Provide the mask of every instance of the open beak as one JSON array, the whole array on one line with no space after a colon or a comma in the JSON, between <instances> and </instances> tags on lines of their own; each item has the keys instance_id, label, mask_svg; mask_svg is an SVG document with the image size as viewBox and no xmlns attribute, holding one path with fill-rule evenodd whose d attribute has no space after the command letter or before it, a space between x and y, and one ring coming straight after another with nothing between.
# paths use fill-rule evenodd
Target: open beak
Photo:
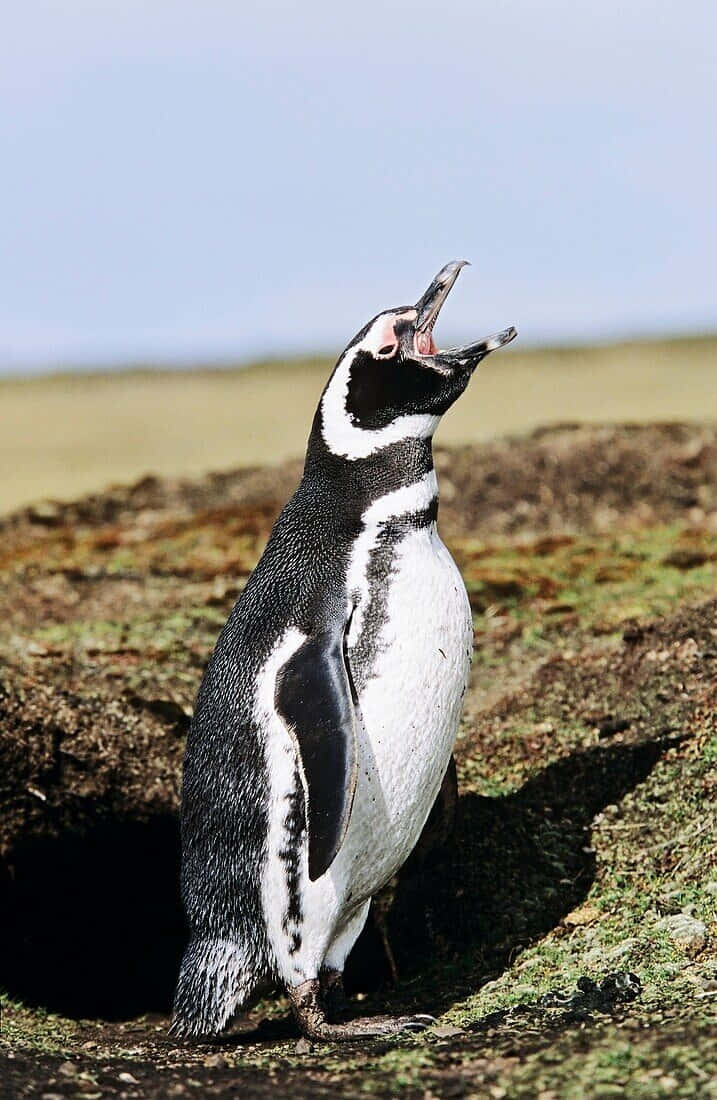
<instances>
[{"instance_id":1,"label":"open beak","mask_svg":"<svg viewBox=\"0 0 717 1100\"><path fill-rule=\"evenodd\" d=\"M517 330L512 326L498 333L473 343L452 349L438 350L433 339L433 329L439 313L462 268L467 265L467 261L452 261L443 267L416 304L417 316L414 330L415 352L420 357L430 356L437 368L446 370L462 367L473 370L486 355L512 341L517 334Z\"/></svg>"}]
</instances>

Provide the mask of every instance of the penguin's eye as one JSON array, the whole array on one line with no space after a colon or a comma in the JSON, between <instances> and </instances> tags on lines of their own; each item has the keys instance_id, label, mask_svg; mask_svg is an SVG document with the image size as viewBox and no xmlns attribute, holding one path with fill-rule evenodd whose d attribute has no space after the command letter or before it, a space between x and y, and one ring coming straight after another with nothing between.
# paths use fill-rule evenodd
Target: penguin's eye
<instances>
[{"instance_id":1,"label":"penguin's eye","mask_svg":"<svg viewBox=\"0 0 717 1100\"><path fill-rule=\"evenodd\" d=\"M397 348L397 344L388 344L379 349L377 355L387 357L395 352Z\"/></svg>"}]
</instances>

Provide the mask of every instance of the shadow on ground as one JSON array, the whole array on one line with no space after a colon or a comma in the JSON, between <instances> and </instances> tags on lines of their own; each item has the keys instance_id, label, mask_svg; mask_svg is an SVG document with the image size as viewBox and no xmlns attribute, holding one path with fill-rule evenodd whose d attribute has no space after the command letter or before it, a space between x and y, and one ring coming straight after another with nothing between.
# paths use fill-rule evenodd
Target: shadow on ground
<instances>
[{"instance_id":1,"label":"shadow on ground","mask_svg":"<svg viewBox=\"0 0 717 1100\"><path fill-rule=\"evenodd\" d=\"M673 740L663 737L634 744L616 744L580 750L544 768L513 794L495 799L468 793L460 798L454 835L440 851L429 856L422 867L413 856L406 865L386 924L401 978L408 979L433 964L427 1011L437 1013L511 965L518 950L547 933L584 900L595 877L595 855L590 843L591 821L604 807L619 801L646 778ZM386 957L375 925L367 928L350 959L346 977L354 988L364 988L388 977Z\"/></svg>"},{"instance_id":2,"label":"shadow on ground","mask_svg":"<svg viewBox=\"0 0 717 1100\"><path fill-rule=\"evenodd\" d=\"M579 751L545 768L512 795L496 798L462 795L453 837L422 865L410 860L400 880L387 923L401 976L414 977L431 965L430 1009L436 1012L509 965L518 949L549 931L586 896L595 874L595 857L589 842L591 820L602 808L617 801L646 778L670 742L663 738L635 744L618 744ZM97 809L93 827L74 832L66 827L57 838L26 839L11 852L3 885L6 958L1 983L14 998L74 1017L120 1019L169 1008L185 932L178 895L178 833L175 818L166 814L143 821L105 818ZM375 925L369 923L346 967L349 988L375 989L388 978L386 957ZM474 955L469 974L449 965L468 951Z\"/></svg>"}]
</instances>

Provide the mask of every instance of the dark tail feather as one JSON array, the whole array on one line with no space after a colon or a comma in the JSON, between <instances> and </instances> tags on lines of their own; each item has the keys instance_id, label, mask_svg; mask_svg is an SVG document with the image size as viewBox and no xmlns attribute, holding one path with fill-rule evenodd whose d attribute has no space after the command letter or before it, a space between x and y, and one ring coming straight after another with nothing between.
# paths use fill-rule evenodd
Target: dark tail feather
<instances>
[{"instance_id":1,"label":"dark tail feather","mask_svg":"<svg viewBox=\"0 0 717 1100\"><path fill-rule=\"evenodd\" d=\"M209 938L192 938L186 948L182 962L175 996L170 1034L179 1037L195 1037L215 1035L221 1032L231 1018L247 1001L261 979L241 945L229 940Z\"/></svg>"}]
</instances>

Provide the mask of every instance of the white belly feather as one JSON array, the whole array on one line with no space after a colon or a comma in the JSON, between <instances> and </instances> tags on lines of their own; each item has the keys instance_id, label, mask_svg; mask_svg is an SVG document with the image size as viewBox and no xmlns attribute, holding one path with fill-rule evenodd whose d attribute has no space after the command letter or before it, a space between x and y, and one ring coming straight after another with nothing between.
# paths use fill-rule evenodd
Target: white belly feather
<instances>
[{"instance_id":1,"label":"white belly feather","mask_svg":"<svg viewBox=\"0 0 717 1100\"><path fill-rule=\"evenodd\" d=\"M471 615L465 588L457 568L433 526L409 530L395 550L388 591L386 620L379 636L374 667L360 693L359 773L355 801L347 835L336 862L351 881L354 895L370 896L400 867L412 850L438 793L453 748L467 682L472 645ZM359 634L352 631L348 639L349 662Z\"/></svg>"}]
</instances>

